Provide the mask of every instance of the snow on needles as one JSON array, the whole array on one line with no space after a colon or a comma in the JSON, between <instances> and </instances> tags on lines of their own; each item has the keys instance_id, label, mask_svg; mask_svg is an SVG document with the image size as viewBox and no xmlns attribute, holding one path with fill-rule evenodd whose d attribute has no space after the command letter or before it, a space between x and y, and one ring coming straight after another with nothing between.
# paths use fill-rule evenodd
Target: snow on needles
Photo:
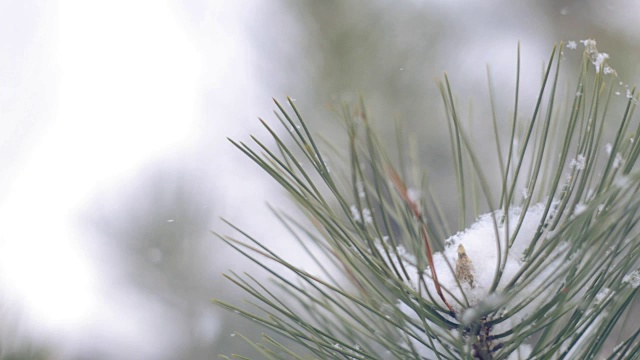
<instances>
[{"instance_id":1,"label":"snow on needles","mask_svg":"<svg viewBox=\"0 0 640 360\"><path fill-rule=\"evenodd\" d=\"M617 76L616 71L608 65L606 64L606 60L609 59L609 55L606 53L598 51L596 41L592 39L588 39L579 41L585 46L585 52L596 69L596 73L600 71L601 67L604 74L611 74Z\"/></svg>"},{"instance_id":2,"label":"snow on needles","mask_svg":"<svg viewBox=\"0 0 640 360\"><path fill-rule=\"evenodd\" d=\"M508 237L506 219L501 211L482 215L467 229L454 235L447 239L444 251L433 254L433 260L440 285L445 289L445 297L457 313L458 320L465 324L469 324L480 319L489 310L499 308L508 311L506 307L531 297L537 291L542 291L536 298L514 314L510 314L507 320L495 325L493 332L498 333L510 329L532 313L557 287L552 277L563 265L563 260L567 247L560 243L541 269L525 287L533 291L518 291L508 302L503 292L506 284L512 280L524 264L523 255L542 222L546 222L553 214L548 214L546 219L542 220L545 210L545 204L541 203L529 207L524 215L523 221L512 245L507 247L508 239L513 235L523 210L518 207L510 207L508 215ZM442 300L437 296L434 281L430 278L425 281L433 299L443 306ZM418 316L407 304L399 303L398 308L408 316L414 318ZM503 273L495 290L491 292L498 265L503 264ZM460 259L464 259L465 278L460 278ZM404 264L410 273L418 274L416 267L409 264ZM411 286L415 289L420 288L415 274ZM472 282L466 274L466 269L470 269ZM551 208L556 208L558 202L553 202ZM508 252L505 259L505 251L508 247ZM500 243L500 253L497 247Z\"/></svg>"},{"instance_id":3,"label":"snow on needles","mask_svg":"<svg viewBox=\"0 0 640 360\"><path fill-rule=\"evenodd\" d=\"M507 248L506 221L499 221L502 217L502 211L497 211L492 214L484 214L469 228L450 237L446 242L447 245L443 253L435 253L433 257L435 266L441 286L447 288L458 301L453 301L452 306L458 311L468 307L474 307L486 300L492 286L498 264L504 260L499 258L494 217L498 220L497 228L502 258ZM523 265L523 254L540 225L541 220L546 206L542 203L528 208L513 245L509 248L501 280L496 289L497 294L504 288L505 284L514 278ZM473 286L467 282L456 280L455 274L451 272L448 263L454 266L459 256L458 251L459 245L463 246L468 257L473 265ZM512 234L523 210L519 207L509 209L509 238ZM468 306L464 302L463 290L468 302ZM433 281L428 281L429 286L433 286ZM541 274L540 278L543 280L547 277ZM431 290L435 294L435 287ZM460 281L461 288L457 285Z\"/></svg>"},{"instance_id":4,"label":"snow on needles","mask_svg":"<svg viewBox=\"0 0 640 360\"><path fill-rule=\"evenodd\" d=\"M640 271L636 270L624 276L622 280L623 283L627 283L634 289L639 287L640 285Z\"/></svg>"}]
</instances>

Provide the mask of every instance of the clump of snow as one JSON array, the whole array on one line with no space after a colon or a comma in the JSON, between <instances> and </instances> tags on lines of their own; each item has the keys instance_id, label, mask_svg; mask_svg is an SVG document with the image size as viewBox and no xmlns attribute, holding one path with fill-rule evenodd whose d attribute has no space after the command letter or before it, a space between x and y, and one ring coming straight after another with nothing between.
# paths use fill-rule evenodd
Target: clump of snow
<instances>
[{"instance_id":1,"label":"clump of snow","mask_svg":"<svg viewBox=\"0 0 640 360\"><path fill-rule=\"evenodd\" d=\"M596 46L597 44L595 40L591 39L588 39L579 41L585 46L585 53L589 58L592 63L595 67L598 73L602 67L604 74L610 74L617 75L616 71L612 68L605 64L605 62L609 57L608 53L599 52Z\"/></svg>"},{"instance_id":2,"label":"clump of snow","mask_svg":"<svg viewBox=\"0 0 640 360\"><path fill-rule=\"evenodd\" d=\"M574 41L568 41L566 47L569 49L573 50L577 49L577 43Z\"/></svg>"},{"instance_id":3,"label":"clump of snow","mask_svg":"<svg viewBox=\"0 0 640 360\"><path fill-rule=\"evenodd\" d=\"M576 158L571 160L569 165L571 168L575 168L577 170L582 170L585 168L586 160L584 156L585 155L579 154Z\"/></svg>"},{"instance_id":4,"label":"clump of snow","mask_svg":"<svg viewBox=\"0 0 640 360\"><path fill-rule=\"evenodd\" d=\"M362 220L362 218L358 209L355 205L352 205L350 208L352 219L357 222L361 222Z\"/></svg>"},{"instance_id":5,"label":"clump of snow","mask_svg":"<svg viewBox=\"0 0 640 360\"><path fill-rule=\"evenodd\" d=\"M356 182L356 186L358 194L358 196L362 199L364 199L366 194L365 192L363 183L361 181L357 181L359 182Z\"/></svg>"},{"instance_id":6,"label":"clump of snow","mask_svg":"<svg viewBox=\"0 0 640 360\"><path fill-rule=\"evenodd\" d=\"M364 219L364 223L372 223L373 217L372 219L371 211L367 208L363 208L362 211L362 216L358 208L354 205L353 204L350 208L352 218L355 222L362 223Z\"/></svg>"},{"instance_id":7,"label":"clump of snow","mask_svg":"<svg viewBox=\"0 0 640 360\"><path fill-rule=\"evenodd\" d=\"M640 285L640 270L636 270L624 276L622 280L623 283L628 283L631 287L635 288L634 289L639 287Z\"/></svg>"},{"instance_id":8,"label":"clump of snow","mask_svg":"<svg viewBox=\"0 0 640 360\"><path fill-rule=\"evenodd\" d=\"M448 245L442 253L434 253L433 258L439 281L441 285L449 290L460 302L451 305L457 310L462 310L468 306L464 304L462 290L472 308L489 295L498 264L503 261L504 253L507 249L508 237L511 237L522 212L522 208L514 207L509 210L509 233L507 238L505 222L500 221L503 216L501 211L483 215L468 229L452 236L446 241ZM526 213L519 231L513 244L508 250L502 278L496 289L499 292L509 280L513 278L523 265L522 257L525 250L529 245L540 224L546 206L542 203L529 207ZM458 245L463 245L467 255L473 264L474 287L455 278L455 274L450 271L447 263L455 264L458 257ZM496 230L494 224L494 216L498 220L497 231L499 238L496 237ZM497 243L500 244L501 253L499 258ZM435 288L429 290L435 294ZM430 280L429 287L433 286ZM462 288L458 287L458 282Z\"/></svg>"},{"instance_id":9,"label":"clump of snow","mask_svg":"<svg viewBox=\"0 0 640 360\"><path fill-rule=\"evenodd\" d=\"M504 303L512 296L515 303L530 297L534 290L546 289L528 304L506 320L494 325L492 333L500 333L512 328L537 309L539 304L559 288L551 286L549 278L564 266L563 256L570 247L561 242L537 275L526 285L526 289L515 295L503 293L505 285L515 277L525 263L523 259L525 250L530 246L532 238L542 223L543 227L554 215L558 202L553 202L549 214L544 218L546 203L540 203L529 207L523 215L523 208L511 207L506 217L503 211L497 211L480 216L469 228L452 236L445 241L446 246L444 250L433 254L433 262L438 278L439 283L444 290L445 298L455 311L457 319L463 324L470 324L479 320L484 314L500 308L505 312ZM444 307L445 305L437 294L433 280L428 269L417 270L415 261L407 261L405 250L394 249L399 255L411 278L408 285L415 290L422 288L417 274L425 274L427 287L434 300ZM419 304L409 304L399 301L396 306L405 315L415 320L423 320L414 310ZM460 278L460 257L468 257L469 265L473 281ZM509 359L527 358L531 351L530 345L522 345L520 349L512 354ZM504 269L495 291L491 290L498 265ZM434 353L417 342L412 341L412 346L420 348L419 353L428 357ZM507 246L521 216L523 221L513 243ZM390 244L384 242L378 245L389 249ZM452 331L449 331L441 336L452 336ZM390 258L393 263L398 262L395 256ZM640 284L640 273L636 280ZM544 236L539 241L546 241Z\"/></svg>"}]
</instances>

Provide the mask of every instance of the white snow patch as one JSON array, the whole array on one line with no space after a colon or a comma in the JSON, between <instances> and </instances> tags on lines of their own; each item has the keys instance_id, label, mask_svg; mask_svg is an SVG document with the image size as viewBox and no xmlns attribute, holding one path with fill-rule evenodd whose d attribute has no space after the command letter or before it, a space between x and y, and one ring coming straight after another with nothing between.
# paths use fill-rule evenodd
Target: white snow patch
<instances>
[{"instance_id":1,"label":"white snow patch","mask_svg":"<svg viewBox=\"0 0 640 360\"><path fill-rule=\"evenodd\" d=\"M616 168L621 167L619 166L623 164L623 159L621 154L617 152L613 162L613 168Z\"/></svg>"},{"instance_id":2,"label":"white snow patch","mask_svg":"<svg viewBox=\"0 0 640 360\"><path fill-rule=\"evenodd\" d=\"M606 153L608 154L606 155L611 155L612 149L612 145L610 143L606 143L604 148Z\"/></svg>"},{"instance_id":3,"label":"white snow patch","mask_svg":"<svg viewBox=\"0 0 640 360\"><path fill-rule=\"evenodd\" d=\"M634 289L639 287L640 285L640 270L636 270L624 276L622 280L623 283L628 283L631 287L635 288Z\"/></svg>"},{"instance_id":4,"label":"white snow patch","mask_svg":"<svg viewBox=\"0 0 640 360\"><path fill-rule=\"evenodd\" d=\"M358 209L355 205L352 205L350 208L352 219L356 222L361 222L362 220L362 218Z\"/></svg>"},{"instance_id":5,"label":"white snow patch","mask_svg":"<svg viewBox=\"0 0 640 360\"><path fill-rule=\"evenodd\" d=\"M358 196L362 199L364 199L366 194L364 189L364 185L361 181L357 181L359 182L356 182L356 186L358 194Z\"/></svg>"},{"instance_id":6,"label":"white snow patch","mask_svg":"<svg viewBox=\"0 0 640 360\"><path fill-rule=\"evenodd\" d=\"M579 154L576 158L571 160L569 165L571 168L575 168L577 170L583 170L585 167L586 160L584 156L585 155Z\"/></svg>"},{"instance_id":7,"label":"white snow patch","mask_svg":"<svg viewBox=\"0 0 640 360\"><path fill-rule=\"evenodd\" d=\"M362 215L356 206L352 205L350 208L352 218L355 222L362 223L362 222L367 223L367 224L372 223L372 218L371 211L367 208L363 208L362 211Z\"/></svg>"},{"instance_id":8,"label":"white snow patch","mask_svg":"<svg viewBox=\"0 0 640 360\"><path fill-rule=\"evenodd\" d=\"M591 62L594 66L598 73L602 67L605 74L615 74L615 70L606 65L602 66L609 57L608 53L599 52L596 46L597 44L595 40L590 39L580 41L585 47L585 53L589 58Z\"/></svg>"},{"instance_id":9,"label":"white snow patch","mask_svg":"<svg viewBox=\"0 0 640 360\"><path fill-rule=\"evenodd\" d=\"M464 324L469 324L479 320L483 313L502 307L506 300L515 304L530 297L534 290L547 289L537 295L535 299L508 319L494 326L493 332L498 333L511 329L534 311L554 292L558 289L551 277L561 269L565 263L563 256L569 248L565 243L560 243L540 268L539 272L526 288L510 299L503 292L505 285L516 276L524 264L523 255L542 222L549 221L558 202L553 202L550 213L544 220L545 202L528 207L525 214L519 231L505 258L508 240L512 236L523 210L518 207L510 208L508 214L508 231L503 211L497 211L480 216L469 228L446 239L444 252L433 253L433 261L440 285L445 289L445 298L458 314L458 319ZM402 249L395 249L411 278L408 285L415 290L421 288L418 274L424 273L427 290L438 304L444 307L445 304L437 294L429 269L419 272L415 265L415 259L408 261L406 252ZM464 249L472 264L473 286L466 282L456 280L455 271L459 245L463 245ZM407 304L399 301L396 305L398 310L414 320L424 320L413 310L417 304ZM531 351L531 346L524 344L507 359L527 359ZM497 267L504 261L503 274L494 291L490 293ZM422 356L434 356L433 352L414 340L412 344ZM456 337L451 330L438 336ZM381 242L379 246L388 248L390 244ZM396 266L399 262L396 257L391 257ZM545 242L545 235L538 241ZM640 284L640 273L636 279ZM442 346L436 342L436 348ZM499 257L498 244L501 252ZM439 329L434 326L432 330Z\"/></svg>"},{"instance_id":10,"label":"white snow patch","mask_svg":"<svg viewBox=\"0 0 640 360\"><path fill-rule=\"evenodd\" d=\"M450 271L447 263L454 265L458 256L457 251L458 245L462 244L473 265L474 288L465 283L461 284L470 306L474 307L481 301L487 298L494 279L496 268L504 255L508 240L505 236L506 231L504 222L497 224L497 233L500 238L496 238L496 228L494 224L494 217L500 223L502 216L502 211L497 211L492 214L484 214L468 229L452 236L446 242L447 246L443 253L435 253L433 257L440 284L452 292L456 299L463 301L463 295L454 274ZM504 269L502 278L496 289L499 293L506 282L514 277L523 265L522 258L524 252L538 228L546 206L541 203L529 208L524 217L523 222L515 241L509 250ZM512 235L523 209L515 207L509 210L509 237ZM451 305L459 312L468 306L457 303ZM501 257L498 256L498 244L500 245ZM429 286L433 287L433 281L427 281ZM429 290L435 294L435 287Z\"/></svg>"},{"instance_id":11,"label":"white snow patch","mask_svg":"<svg viewBox=\"0 0 640 360\"><path fill-rule=\"evenodd\" d=\"M610 296L613 295L614 292L610 290L611 289L605 287L600 290L596 295L594 301L595 304L598 305L600 304Z\"/></svg>"},{"instance_id":12,"label":"white snow patch","mask_svg":"<svg viewBox=\"0 0 640 360\"><path fill-rule=\"evenodd\" d=\"M581 203L576 204L574 211L574 216L577 216L581 214L587 209L587 205L581 202Z\"/></svg>"},{"instance_id":13,"label":"white snow patch","mask_svg":"<svg viewBox=\"0 0 640 360\"><path fill-rule=\"evenodd\" d=\"M369 224L372 223L372 217L371 212L368 208L364 208L362 211L362 214L364 222Z\"/></svg>"},{"instance_id":14,"label":"white snow patch","mask_svg":"<svg viewBox=\"0 0 640 360\"><path fill-rule=\"evenodd\" d=\"M414 188L410 188L407 190L407 194L409 198L413 203L418 204L420 203L421 193L422 192L418 189Z\"/></svg>"}]
</instances>

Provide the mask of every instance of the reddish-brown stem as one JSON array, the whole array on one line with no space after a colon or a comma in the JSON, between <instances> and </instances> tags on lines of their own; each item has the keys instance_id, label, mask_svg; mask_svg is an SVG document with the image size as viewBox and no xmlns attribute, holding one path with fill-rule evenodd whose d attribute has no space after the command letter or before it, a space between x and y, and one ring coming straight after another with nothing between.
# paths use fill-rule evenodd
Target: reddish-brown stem
<instances>
[{"instance_id":1,"label":"reddish-brown stem","mask_svg":"<svg viewBox=\"0 0 640 360\"><path fill-rule=\"evenodd\" d=\"M401 197L410 209L413 214L420 223L421 227L421 233L426 250L426 254L432 277L437 294L438 294L451 313L455 314L455 311L445 298L439 283L433 259L433 253L427 232L426 222L418 206L411 198L408 193L408 190L405 184L394 169L390 166L387 166L387 171L393 184Z\"/></svg>"}]
</instances>

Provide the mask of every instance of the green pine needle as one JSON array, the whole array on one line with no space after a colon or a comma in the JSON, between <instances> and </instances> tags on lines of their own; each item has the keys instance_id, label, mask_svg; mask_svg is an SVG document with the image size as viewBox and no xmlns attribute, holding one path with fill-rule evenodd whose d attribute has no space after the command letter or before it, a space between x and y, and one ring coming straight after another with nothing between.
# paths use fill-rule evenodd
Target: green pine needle
<instances>
[{"instance_id":1,"label":"green pine needle","mask_svg":"<svg viewBox=\"0 0 640 360\"><path fill-rule=\"evenodd\" d=\"M243 236L241 240L226 236L219 237L270 275L274 282L264 285L255 275L230 273L227 278L251 297L246 307L214 299L217 304L263 326L269 332L259 341L242 337L266 359L590 359L594 358L627 359L640 357L639 330L627 331L640 282L640 195L640 174L636 165L640 149L640 122L633 115L638 99L634 89L622 88L613 70L597 60L595 46L586 45L574 91L560 91L564 44L554 47L544 71L540 91L531 113L520 113L520 50L518 46L515 97L510 125L501 128L489 71L489 95L497 177L491 174L474 141L471 127L461 116L448 76L440 85L448 126L457 191L458 232L468 226L469 216L479 216L479 209L490 209L486 216L496 240L490 247L497 254L489 281L480 285L487 292L478 299L472 266L485 260L472 253L459 255L458 259L443 257L441 251L453 247L443 240L451 235L441 200L429 179L442 174L428 172L399 143L400 159L393 160L376 133L362 102L356 106L342 105L341 113L348 142L318 141L290 98L285 106L276 101L277 116L290 138L261 121L276 143L272 149L254 137L254 146L229 140L283 187L307 218L308 223L274 209L274 215L308 253L320 273L314 274L272 251L260 241L232 225ZM617 91L627 94L620 118L613 115L620 103ZM530 217L532 210L541 215L532 228ZM407 139L402 126L398 124L397 139ZM469 262L461 269L459 257L468 255ZM528 241L523 251L517 249L523 237ZM460 269L472 272L458 279Z\"/></svg>"}]
</instances>

